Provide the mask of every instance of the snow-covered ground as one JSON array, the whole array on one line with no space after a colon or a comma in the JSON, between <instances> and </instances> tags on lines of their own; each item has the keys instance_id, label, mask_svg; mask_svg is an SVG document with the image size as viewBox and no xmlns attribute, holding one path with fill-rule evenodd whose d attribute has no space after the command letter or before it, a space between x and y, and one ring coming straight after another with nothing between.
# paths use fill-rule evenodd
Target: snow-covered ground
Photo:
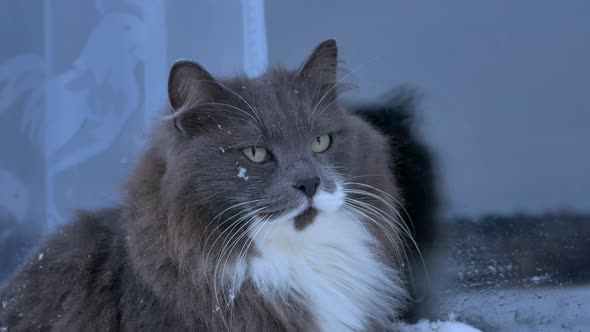
<instances>
[{"instance_id":1,"label":"snow-covered ground","mask_svg":"<svg viewBox=\"0 0 590 332\"><path fill-rule=\"evenodd\" d=\"M590 285L580 286L541 288L495 289L467 291L450 291L442 297L440 305L442 315L451 315L461 321L466 321L486 332L490 331L507 332L562 332L566 331L583 332L590 332Z\"/></svg>"},{"instance_id":2,"label":"snow-covered ground","mask_svg":"<svg viewBox=\"0 0 590 332\"><path fill-rule=\"evenodd\" d=\"M396 331L403 332L483 332L480 330L475 328L461 322L453 321L434 321L422 320L417 323L410 325L404 324L402 323L396 326Z\"/></svg>"}]
</instances>

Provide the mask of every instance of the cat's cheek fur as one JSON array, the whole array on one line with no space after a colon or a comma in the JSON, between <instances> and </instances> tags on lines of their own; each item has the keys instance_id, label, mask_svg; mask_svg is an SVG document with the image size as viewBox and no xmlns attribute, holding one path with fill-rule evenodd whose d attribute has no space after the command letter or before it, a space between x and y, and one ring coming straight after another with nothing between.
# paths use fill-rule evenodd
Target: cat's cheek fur
<instances>
[{"instance_id":1,"label":"cat's cheek fur","mask_svg":"<svg viewBox=\"0 0 590 332\"><path fill-rule=\"evenodd\" d=\"M251 258L249 265L248 276L262 295L270 301L281 301L290 296L303 302L309 309L321 331L365 330L369 324L384 324L399 307L404 293L397 272L388 267L380 261L374 247L374 239L362 225L360 220L355 220L351 215L336 211L342 204L345 198L340 186L334 193L320 192L317 196L318 205L323 206L329 212L320 212L312 224L302 230L296 230L292 222L282 222L269 225L266 231L251 235L258 250L259 254Z\"/></svg>"}]
</instances>

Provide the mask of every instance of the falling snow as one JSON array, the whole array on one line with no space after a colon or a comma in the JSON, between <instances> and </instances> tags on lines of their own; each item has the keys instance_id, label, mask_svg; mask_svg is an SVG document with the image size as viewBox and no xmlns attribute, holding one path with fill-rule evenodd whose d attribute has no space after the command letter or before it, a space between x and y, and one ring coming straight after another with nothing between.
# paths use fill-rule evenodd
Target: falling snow
<instances>
[{"instance_id":1,"label":"falling snow","mask_svg":"<svg viewBox=\"0 0 590 332\"><path fill-rule=\"evenodd\" d=\"M225 149L221 147L218 149L223 153L225 153Z\"/></svg>"},{"instance_id":2,"label":"falling snow","mask_svg":"<svg viewBox=\"0 0 590 332\"><path fill-rule=\"evenodd\" d=\"M534 276L529 280L536 284L541 284L539 283L545 282L551 279L551 277L547 274L543 274L545 275L535 276Z\"/></svg>"},{"instance_id":3,"label":"falling snow","mask_svg":"<svg viewBox=\"0 0 590 332\"><path fill-rule=\"evenodd\" d=\"M41 261L43 259L44 255L44 253L40 253L38 256L38 261Z\"/></svg>"}]
</instances>

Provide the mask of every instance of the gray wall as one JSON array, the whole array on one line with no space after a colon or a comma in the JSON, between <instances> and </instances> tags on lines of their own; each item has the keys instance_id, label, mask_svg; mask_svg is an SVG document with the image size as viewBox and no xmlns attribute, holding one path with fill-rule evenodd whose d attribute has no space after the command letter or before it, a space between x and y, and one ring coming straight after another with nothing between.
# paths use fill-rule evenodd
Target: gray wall
<instances>
[{"instance_id":1,"label":"gray wall","mask_svg":"<svg viewBox=\"0 0 590 332\"><path fill-rule=\"evenodd\" d=\"M181 58L191 58L198 61L212 73L220 75L229 75L243 71L242 13L240 3L236 1L224 0L220 1L208 0L203 1L185 0L167 2L166 26L167 34L167 47L168 59L170 64L175 60Z\"/></svg>"},{"instance_id":2,"label":"gray wall","mask_svg":"<svg viewBox=\"0 0 590 332\"><path fill-rule=\"evenodd\" d=\"M319 40L336 37L348 70L358 68L351 76L360 88L349 97L356 100L377 98L397 84L410 83L421 89L424 95L421 108L425 137L435 148L442 163L448 210L451 214L476 215L487 212L540 211L568 208L590 211L590 48L590 1L428 1L302 1L266 1L270 62L298 65Z\"/></svg>"}]
</instances>

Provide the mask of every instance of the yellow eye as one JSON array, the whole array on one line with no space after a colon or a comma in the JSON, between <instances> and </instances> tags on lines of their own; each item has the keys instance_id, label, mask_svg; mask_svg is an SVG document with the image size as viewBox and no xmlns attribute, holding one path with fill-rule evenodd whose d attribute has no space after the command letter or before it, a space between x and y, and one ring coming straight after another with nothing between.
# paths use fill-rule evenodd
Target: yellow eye
<instances>
[{"instance_id":1,"label":"yellow eye","mask_svg":"<svg viewBox=\"0 0 590 332\"><path fill-rule=\"evenodd\" d=\"M320 136L319 136L313 141L312 146L312 150L317 153L321 153L325 151L329 148L331 144L331 140L332 140L330 135L325 134Z\"/></svg>"},{"instance_id":2,"label":"yellow eye","mask_svg":"<svg viewBox=\"0 0 590 332\"><path fill-rule=\"evenodd\" d=\"M253 162L258 163L262 163L267 161L269 156L268 150L264 148L260 147L248 147L241 150L244 155Z\"/></svg>"}]
</instances>

